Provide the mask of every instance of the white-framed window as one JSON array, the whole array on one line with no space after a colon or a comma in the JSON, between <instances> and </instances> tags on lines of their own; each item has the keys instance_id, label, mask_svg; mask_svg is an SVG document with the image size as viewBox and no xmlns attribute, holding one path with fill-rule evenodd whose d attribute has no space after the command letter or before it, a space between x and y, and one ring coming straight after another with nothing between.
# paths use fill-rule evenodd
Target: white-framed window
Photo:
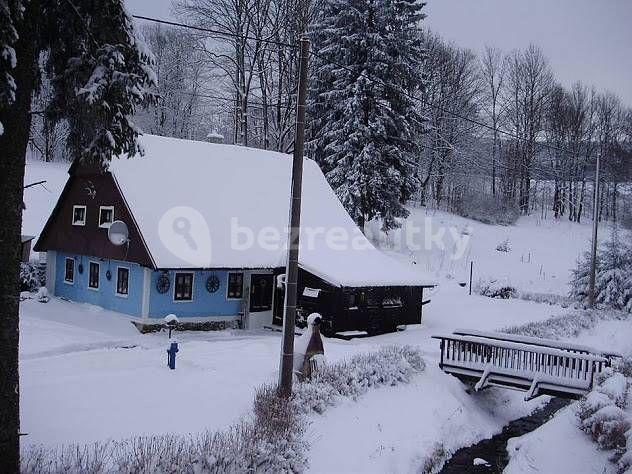
<instances>
[{"instance_id":1,"label":"white-framed window","mask_svg":"<svg viewBox=\"0 0 632 474\"><path fill-rule=\"evenodd\" d=\"M116 295L122 297L127 297L129 293L129 268L125 267L120 267L120 265L117 269L116 291Z\"/></svg>"},{"instance_id":2,"label":"white-framed window","mask_svg":"<svg viewBox=\"0 0 632 474\"><path fill-rule=\"evenodd\" d=\"M243 294L244 276L243 272L229 272L227 276L227 299L243 299Z\"/></svg>"},{"instance_id":3,"label":"white-framed window","mask_svg":"<svg viewBox=\"0 0 632 474\"><path fill-rule=\"evenodd\" d=\"M74 284L74 258L69 258L68 256L65 260L64 277L64 282L70 284Z\"/></svg>"},{"instance_id":4,"label":"white-framed window","mask_svg":"<svg viewBox=\"0 0 632 474\"><path fill-rule=\"evenodd\" d=\"M190 272L176 272L175 275L173 301L192 301L193 297L193 291L194 273Z\"/></svg>"},{"instance_id":5,"label":"white-framed window","mask_svg":"<svg viewBox=\"0 0 632 474\"><path fill-rule=\"evenodd\" d=\"M108 228L114 220L114 206L99 206L99 228Z\"/></svg>"},{"instance_id":6,"label":"white-framed window","mask_svg":"<svg viewBox=\"0 0 632 474\"><path fill-rule=\"evenodd\" d=\"M77 226L85 226L86 222L86 205L73 205L72 225Z\"/></svg>"},{"instance_id":7,"label":"white-framed window","mask_svg":"<svg viewBox=\"0 0 632 474\"><path fill-rule=\"evenodd\" d=\"M88 281L88 289L98 290L100 282L100 264L96 262L89 262Z\"/></svg>"}]
</instances>

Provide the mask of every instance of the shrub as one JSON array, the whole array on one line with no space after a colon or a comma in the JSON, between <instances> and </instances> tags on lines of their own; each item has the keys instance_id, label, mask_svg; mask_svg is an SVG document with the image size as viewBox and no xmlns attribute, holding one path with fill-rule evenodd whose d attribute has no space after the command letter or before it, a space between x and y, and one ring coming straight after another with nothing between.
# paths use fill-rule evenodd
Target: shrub
<instances>
[{"instance_id":1,"label":"shrub","mask_svg":"<svg viewBox=\"0 0 632 474\"><path fill-rule=\"evenodd\" d=\"M325 366L316 373L309 382L297 384L294 391L293 400L298 411L305 413L313 411L321 413L341 397L356 398L364 393L370 388L378 386L392 386L404 383L408 383L415 374L420 373L426 368L420 350L409 346L386 346L375 352L357 355L346 361L336 364Z\"/></svg>"},{"instance_id":2,"label":"shrub","mask_svg":"<svg viewBox=\"0 0 632 474\"><path fill-rule=\"evenodd\" d=\"M630 424L626 418L625 412L618 407L610 405L600 409L590 416L582 421L581 427L585 432L589 433L600 448L605 450L625 448L626 444L625 434L630 427Z\"/></svg>"},{"instance_id":3,"label":"shrub","mask_svg":"<svg viewBox=\"0 0 632 474\"><path fill-rule=\"evenodd\" d=\"M577 311L569 314L554 317L541 321L527 323L523 325L504 328L501 332L542 338L557 339L571 337L577 337L581 332L595 327L600 321L607 320L625 320L630 317L627 313L611 311L612 312L594 311Z\"/></svg>"},{"instance_id":4,"label":"shrub","mask_svg":"<svg viewBox=\"0 0 632 474\"><path fill-rule=\"evenodd\" d=\"M618 234L615 229L610 240L600 248L597 257L595 288L595 299L596 303L620 310L632 312L632 246L623 239L619 239ZM588 300L591 265L591 255L587 251L579 261L576 269L572 270L570 296L579 301L584 302Z\"/></svg>"},{"instance_id":5,"label":"shrub","mask_svg":"<svg viewBox=\"0 0 632 474\"><path fill-rule=\"evenodd\" d=\"M627 396L628 386L626 377L620 373L614 373L611 369L600 375L599 385L580 402L577 413L580 421L580 428L591 436L601 450L616 450L615 459L625 452L627 441L627 434L631 426L624 410Z\"/></svg>"},{"instance_id":6,"label":"shrub","mask_svg":"<svg viewBox=\"0 0 632 474\"><path fill-rule=\"evenodd\" d=\"M625 355L621 360L618 365L618 371L620 372L624 375L629 378L632 377L632 355Z\"/></svg>"},{"instance_id":7,"label":"shrub","mask_svg":"<svg viewBox=\"0 0 632 474\"><path fill-rule=\"evenodd\" d=\"M38 274L38 270L35 265L23 261L20 265L20 291L33 291L37 290L40 286L40 282Z\"/></svg>"},{"instance_id":8,"label":"shrub","mask_svg":"<svg viewBox=\"0 0 632 474\"><path fill-rule=\"evenodd\" d=\"M629 429L625 435L626 439L626 446L627 450L621 457L618 463L619 473L629 473L632 468L632 429Z\"/></svg>"},{"instance_id":9,"label":"shrub","mask_svg":"<svg viewBox=\"0 0 632 474\"><path fill-rule=\"evenodd\" d=\"M492 298L506 299L519 297L516 289L506 280L488 279L490 280L479 280L475 289L480 295Z\"/></svg>"},{"instance_id":10,"label":"shrub","mask_svg":"<svg viewBox=\"0 0 632 474\"><path fill-rule=\"evenodd\" d=\"M473 219L487 224L498 225L510 225L515 223L520 215L520 211L514 202L509 202L501 197L488 195L483 193L470 191L463 196L456 206L456 213L464 217Z\"/></svg>"},{"instance_id":11,"label":"shrub","mask_svg":"<svg viewBox=\"0 0 632 474\"><path fill-rule=\"evenodd\" d=\"M510 252L511 250L511 246L509 240L510 239L505 239L505 240L498 244L496 248L497 251L502 252Z\"/></svg>"}]
</instances>

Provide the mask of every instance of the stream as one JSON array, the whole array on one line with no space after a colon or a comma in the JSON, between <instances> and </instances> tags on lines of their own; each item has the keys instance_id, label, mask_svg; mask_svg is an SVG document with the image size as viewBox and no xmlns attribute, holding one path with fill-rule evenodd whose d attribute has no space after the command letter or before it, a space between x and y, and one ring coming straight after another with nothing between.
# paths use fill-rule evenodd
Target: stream
<instances>
[{"instance_id":1,"label":"stream","mask_svg":"<svg viewBox=\"0 0 632 474\"><path fill-rule=\"evenodd\" d=\"M476 444L458 450L445 464L440 473L444 474L481 473L502 473L509 460L506 448L508 440L512 438L522 436L536 429L545 423L559 410L570 404L572 400L557 398L552 398L550 402L530 415L513 421L506 425L500 433L492 437L481 441ZM473 465L476 458L485 460L488 464Z\"/></svg>"}]
</instances>

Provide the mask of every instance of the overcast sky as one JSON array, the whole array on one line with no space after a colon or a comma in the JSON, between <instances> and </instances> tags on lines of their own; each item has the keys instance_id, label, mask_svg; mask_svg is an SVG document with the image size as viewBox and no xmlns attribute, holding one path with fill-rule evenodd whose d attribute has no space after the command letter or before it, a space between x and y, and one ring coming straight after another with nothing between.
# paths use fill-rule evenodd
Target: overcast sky
<instances>
[{"instance_id":1,"label":"overcast sky","mask_svg":"<svg viewBox=\"0 0 632 474\"><path fill-rule=\"evenodd\" d=\"M625 104L632 107L632 0L427 0L426 12L428 16L426 23L431 29L450 41L478 52L488 44L508 51L515 48L525 48L530 42L541 46L550 60L557 79L567 86L578 80L602 89L607 89L621 96ZM130 12L162 18L170 18L170 0L126 0Z\"/></svg>"}]
</instances>

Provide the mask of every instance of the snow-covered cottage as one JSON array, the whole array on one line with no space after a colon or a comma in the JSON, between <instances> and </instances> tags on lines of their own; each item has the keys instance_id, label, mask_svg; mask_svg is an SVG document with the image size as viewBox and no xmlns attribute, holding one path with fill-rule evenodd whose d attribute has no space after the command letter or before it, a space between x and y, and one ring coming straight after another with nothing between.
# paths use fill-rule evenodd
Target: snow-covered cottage
<instances>
[{"instance_id":1,"label":"snow-covered cottage","mask_svg":"<svg viewBox=\"0 0 632 474\"><path fill-rule=\"evenodd\" d=\"M183 323L207 328L231 326L251 328L282 323L291 162L289 155L242 147L145 135L140 139L146 154L129 159L113 159L108 172L74 164L64 189L35 246L36 251L47 252L47 284L50 293L71 300L90 303L133 316L140 330L157 326L165 315L175 312ZM323 316L324 333L351 330L385 331L394 329L397 324L420 323L424 289L434 284L416 269L400 263L378 251L360 232L333 192L316 163L306 159L304 164L299 287L299 314L303 319L309 311L319 311ZM126 222L130 237L125 245L114 246L108 238L108 228L113 221Z\"/></svg>"}]
</instances>

